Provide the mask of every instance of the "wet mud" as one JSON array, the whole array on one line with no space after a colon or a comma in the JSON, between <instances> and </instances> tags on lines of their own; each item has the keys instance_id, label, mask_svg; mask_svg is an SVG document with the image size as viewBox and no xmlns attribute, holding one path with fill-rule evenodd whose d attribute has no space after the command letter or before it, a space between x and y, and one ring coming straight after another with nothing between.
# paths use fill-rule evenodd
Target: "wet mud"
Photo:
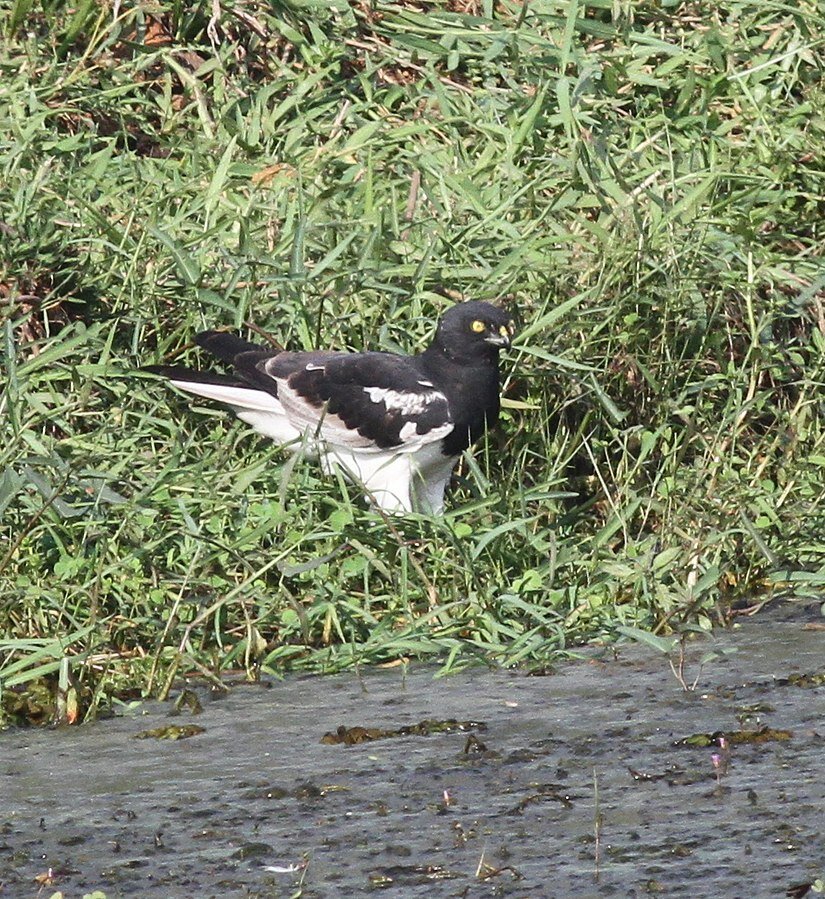
<instances>
[{"instance_id":1,"label":"wet mud","mask_svg":"<svg viewBox=\"0 0 825 899\"><path fill-rule=\"evenodd\" d=\"M686 671L691 679L708 648L719 654L702 669L695 692L682 690L664 657L638 645L585 654L546 677L480 669L436 679L433 668L417 665L329 677L293 677L263 686L236 686L220 701L202 693L203 714L169 719L170 704L146 703L128 715L86 726L48 730L13 730L0 734L0 897L78 896L97 888L110 897L318 897L376 895L403 897L781 896L825 875L825 685L825 636L818 604L791 603L690 648ZM134 738L192 722L204 730L179 739ZM752 740L747 736L762 729L788 738ZM329 739L362 732L369 739Z\"/></svg>"}]
</instances>

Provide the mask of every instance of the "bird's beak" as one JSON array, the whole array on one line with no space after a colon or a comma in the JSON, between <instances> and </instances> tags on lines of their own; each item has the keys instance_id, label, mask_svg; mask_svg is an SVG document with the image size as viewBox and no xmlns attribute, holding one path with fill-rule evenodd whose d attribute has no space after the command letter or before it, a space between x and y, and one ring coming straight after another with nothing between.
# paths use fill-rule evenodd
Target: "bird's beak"
<instances>
[{"instance_id":1,"label":"bird's beak","mask_svg":"<svg viewBox=\"0 0 825 899\"><path fill-rule=\"evenodd\" d=\"M498 333L491 333L484 341L498 347L509 347L511 343L511 339L515 328L511 325L507 326L503 325L499 328Z\"/></svg>"}]
</instances>

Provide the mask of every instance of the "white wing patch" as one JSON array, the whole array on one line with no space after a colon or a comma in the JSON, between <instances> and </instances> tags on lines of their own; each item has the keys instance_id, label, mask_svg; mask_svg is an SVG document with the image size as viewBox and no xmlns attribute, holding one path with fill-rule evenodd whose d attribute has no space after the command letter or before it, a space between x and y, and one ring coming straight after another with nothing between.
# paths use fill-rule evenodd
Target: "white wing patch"
<instances>
[{"instance_id":1,"label":"white wing patch","mask_svg":"<svg viewBox=\"0 0 825 899\"><path fill-rule=\"evenodd\" d=\"M397 391L389 388L373 387L364 387L364 391L373 403L383 403L388 410L397 410L403 415L415 415L423 413L432 402L447 399L442 392L433 390L419 393Z\"/></svg>"},{"instance_id":2,"label":"white wing patch","mask_svg":"<svg viewBox=\"0 0 825 899\"><path fill-rule=\"evenodd\" d=\"M356 452L360 454L386 454L387 450L383 450L375 444L374 440L359 433L357 429L348 427L338 415L329 412L324 408L318 409L292 388L286 379L278 378L277 383L281 406L290 425L312 442L324 444L329 452ZM422 434L417 433L415 422L407 422L402 426L399 436L403 443L393 451L400 454L414 453L422 447L441 440L454 429L454 423L449 421ZM383 388L369 388L369 390L379 390L399 396L418 398L416 394L399 393ZM440 398L444 395L436 391L426 395L431 399Z\"/></svg>"},{"instance_id":3,"label":"white wing patch","mask_svg":"<svg viewBox=\"0 0 825 899\"><path fill-rule=\"evenodd\" d=\"M402 443L406 443L416 436L417 432L417 427L416 422L411 421L404 424L400 430L399 437Z\"/></svg>"},{"instance_id":4,"label":"white wing patch","mask_svg":"<svg viewBox=\"0 0 825 899\"><path fill-rule=\"evenodd\" d=\"M440 453L440 441L454 430L454 423L450 421L423 434L418 433L414 422L407 422L401 429L399 434L402 444L396 449L401 453L416 453L425 446L438 445Z\"/></svg>"}]
</instances>

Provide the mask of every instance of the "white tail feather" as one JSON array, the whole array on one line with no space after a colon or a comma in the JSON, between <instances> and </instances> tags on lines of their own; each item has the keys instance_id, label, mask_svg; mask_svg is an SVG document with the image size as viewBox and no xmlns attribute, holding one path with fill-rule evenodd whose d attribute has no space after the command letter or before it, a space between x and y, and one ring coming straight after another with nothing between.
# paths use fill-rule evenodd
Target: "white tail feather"
<instances>
[{"instance_id":1,"label":"white tail feather","mask_svg":"<svg viewBox=\"0 0 825 899\"><path fill-rule=\"evenodd\" d=\"M280 402L276 397L264 391L227 385L213 384L176 380L170 382L183 391L228 405L240 419L253 427L256 431L280 444L293 444L296 450L304 434L290 423Z\"/></svg>"},{"instance_id":2,"label":"white tail feather","mask_svg":"<svg viewBox=\"0 0 825 899\"><path fill-rule=\"evenodd\" d=\"M284 410L277 397L264 391L248 388L217 384L178 380L169 381L172 385L186 392L226 404L237 410L245 409L269 412L273 412L284 415Z\"/></svg>"}]
</instances>

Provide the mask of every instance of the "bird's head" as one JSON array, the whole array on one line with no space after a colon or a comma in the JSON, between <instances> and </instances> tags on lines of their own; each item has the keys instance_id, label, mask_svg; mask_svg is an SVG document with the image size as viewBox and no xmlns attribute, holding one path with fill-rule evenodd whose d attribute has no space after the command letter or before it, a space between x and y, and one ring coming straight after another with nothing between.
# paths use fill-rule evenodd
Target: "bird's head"
<instances>
[{"instance_id":1,"label":"bird's head","mask_svg":"<svg viewBox=\"0 0 825 899\"><path fill-rule=\"evenodd\" d=\"M499 350L510 345L515 329L512 319L505 311L489 303L481 301L469 301L458 304L447 311L440 321L436 336L436 345L449 356L459 361L496 358Z\"/></svg>"}]
</instances>

